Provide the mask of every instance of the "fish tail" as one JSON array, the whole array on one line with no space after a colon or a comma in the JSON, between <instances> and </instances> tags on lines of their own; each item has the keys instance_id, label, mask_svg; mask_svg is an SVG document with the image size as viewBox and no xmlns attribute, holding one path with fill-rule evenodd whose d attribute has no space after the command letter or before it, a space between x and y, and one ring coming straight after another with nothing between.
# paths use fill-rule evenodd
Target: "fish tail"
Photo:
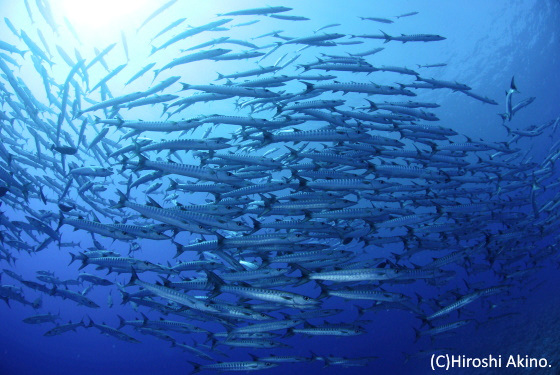
<instances>
[{"instance_id":1,"label":"fish tail","mask_svg":"<svg viewBox=\"0 0 560 375\"><path fill-rule=\"evenodd\" d=\"M121 316L117 314L119 321L119 327L118 325L117 329L120 329L126 325L125 319Z\"/></svg>"},{"instance_id":2,"label":"fish tail","mask_svg":"<svg viewBox=\"0 0 560 375\"><path fill-rule=\"evenodd\" d=\"M135 282L139 280L138 276L134 268L132 266L131 269L131 277L129 281L125 286L131 286L135 285Z\"/></svg>"},{"instance_id":3,"label":"fish tail","mask_svg":"<svg viewBox=\"0 0 560 375\"><path fill-rule=\"evenodd\" d=\"M250 217L253 223L253 230L248 234L250 235L256 232L261 229L261 222L252 217Z\"/></svg>"},{"instance_id":4,"label":"fish tail","mask_svg":"<svg viewBox=\"0 0 560 375\"><path fill-rule=\"evenodd\" d=\"M72 253L69 252L69 254L71 257L70 263L67 265L71 265L76 259L76 255Z\"/></svg>"},{"instance_id":5,"label":"fish tail","mask_svg":"<svg viewBox=\"0 0 560 375\"><path fill-rule=\"evenodd\" d=\"M88 265L88 263L89 257L83 253L81 252L80 252L82 263L79 268L79 270L83 269L84 267Z\"/></svg>"},{"instance_id":6,"label":"fish tail","mask_svg":"<svg viewBox=\"0 0 560 375\"><path fill-rule=\"evenodd\" d=\"M311 83L304 81L300 81L306 85L306 89L304 93L305 94L306 94L314 90L314 85Z\"/></svg>"},{"instance_id":7,"label":"fish tail","mask_svg":"<svg viewBox=\"0 0 560 375\"><path fill-rule=\"evenodd\" d=\"M121 190L117 190L117 194L119 198L119 200L116 204L111 207L113 208L120 208L125 207L125 203L127 199L127 196Z\"/></svg>"},{"instance_id":8,"label":"fish tail","mask_svg":"<svg viewBox=\"0 0 560 375\"><path fill-rule=\"evenodd\" d=\"M282 338L286 338L291 337L295 335L293 327L292 328L288 328L287 331Z\"/></svg>"},{"instance_id":9,"label":"fish tail","mask_svg":"<svg viewBox=\"0 0 560 375\"><path fill-rule=\"evenodd\" d=\"M415 344L421 336L421 332L416 328L413 327L415 335Z\"/></svg>"},{"instance_id":10,"label":"fish tail","mask_svg":"<svg viewBox=\"0 0 560 375\"><path fill-rule=\"evenodd\" d=\"M510 89L512 92L519 93L519 91L516 86L514 79L514 78L513 76L510 84Z\"/></svg>"},{"instance_id":11,"label":"fish tail","mask_svg":"<svg viewBox=\"0 0 560 375\"><path fill-rule=\"evenodd\" d=\"M178 186L178 182L176 180L172 179L170 179L170 183L166 191L176 190Z\"/></svg>"},{"instance_id":12,"label":"fish tail","mask_svg":"<svg viewBox=\"0 0 560 375\"><path fill-rule=\"evenodd\" d=\"M221 286L225 285L225 282L218 276L213 272L209 270L204 270L207 275L208 282L212 284L213 288L211 295L212 296L218 295L220 292Z\"/></svg>"},{"instance_id":13,"label":"fish tail","mask_svg":"<svg viewBox=\"0 0 560 375\"><path fill-rule=\"evenodd\" d=\"M369 103L370 107L369 111L373 111L378 110L378 108L376 104L370 100L368 99L364 99Z\"/></svg>"},{"instance_id":14,"label":"fish tail","mask_svg":"<svg viewBox=\"0 0 560 375\"><path fill-rule=\"evenodd\" d=\"M380 30L380 31L383 35L385 39L384 43L386 43L390 41L392 39L391 36L384 32L385 31Z\"/></svg>"},{"instance_id":15,"label":"fish tail","mask_svg":"<svg viewBox=\"0 0 560 375\"><path fill-rule=\"evenodd\" d=\"M176 253L174 257L173 257L174 259L180 256L185 250L184 251L184 246L177 242L173 241L176 247Z\"/></svg>"},{"instance_id":16,"label":"fish tail","mask_svg":"<svg viewBox=\"0 0 560 375\"><path fill-rule=\"evenodd\" d=\"M186 361L194 367L193 371L190 373L193 374L197 373L201 371L201 365L197 363L190 361Z\"/></svg>"}]
</instances>

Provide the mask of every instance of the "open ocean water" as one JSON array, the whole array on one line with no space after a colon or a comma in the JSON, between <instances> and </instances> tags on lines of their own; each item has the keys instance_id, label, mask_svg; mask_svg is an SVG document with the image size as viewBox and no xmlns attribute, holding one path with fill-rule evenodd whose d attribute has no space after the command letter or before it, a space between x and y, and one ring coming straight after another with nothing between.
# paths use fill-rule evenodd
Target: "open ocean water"
<instances>
[{"instance_id":1,"label":"open ocean water","mask_svg":"<svg viewBox=\"0 0 560 375\"><path fill-rule=\"evenodd\" d=\"M557 374L559 333L558 258L560 187L558 163L560 156L560 2L555 0L435 1L285 1L277 4L253 1L154 1L0 0L0 299L0 374L168 374L261 371L268 374ZM432 370L434 357L443 363L447 355L460 359L458 368ZM490 356L502 359L494 368L481 367Z\"/></svg>"}]
</instances>

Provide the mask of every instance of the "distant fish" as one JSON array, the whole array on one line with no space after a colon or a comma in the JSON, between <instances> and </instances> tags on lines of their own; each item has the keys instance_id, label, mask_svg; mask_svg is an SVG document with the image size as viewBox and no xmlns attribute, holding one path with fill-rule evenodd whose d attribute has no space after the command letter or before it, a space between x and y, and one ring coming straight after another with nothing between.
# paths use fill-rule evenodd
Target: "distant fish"
<instances>
[{"instance_id":1,"label":"distant fish","mask_svg":"<svg viewBox=\"0 0 560 375\"><path fill-rule=\"evenodd\" d=\"M440 67L444 67L448 65L445 63L438 63L436 64L418 65L416 65L420 68L429 68Z\"/></svg>"},{"instance_id":2,"label":"distant fish","mask_svg":"<svg viewBox=\"0 0 560 375\"><path fill-rule=\"evenodd\" d=\"M217 14L219 16L232 16L253 15L266 15L274 13L279 13L289 11L293 9L282 6L268 6L270 7L256 8L248 9Z\"/></svg>"},{"instance_id":3,"label":"distant fish","mask_svg":"<svg viewBox=\"0 0 560 375\"><path fill-rule=\"evenodd\" d=\"M420 12L418 12L414 11L416 12L411 12L402 14L398 16L396 16L396 18L400 18L407 17L415 15L416 15Z\"/></svg>"},{"instance_id":4,"label":"distant fish","mask_svg":"<svg viewBox=\"0 0 560 375\"><path fill-rule=\"evenodd\" d=\"M152 36L151 42L152 42L157 38L167 32L176 27L182 23L187 19L185 18L181 18L173 22L163 29L153 37Z\"/></svg>"},{"instance_id":5,"label":"distant fish","mask_svg":"<svg viewBox=\"0 0 560 375\"><path fill-rule=\"evenodd\" d=\"M127 62L130 61L129 56L128 50L128 46L126 38L124 31L121 30L121 39L123 46L123 50L124 48L125 55Z\"/></svg>"},{"instance_id":6,"label":"distant fish","mask_svg":"<svg viewBox=\"0 0 560 375\"><path fill-rule=\"evenodd\" d=\"M509 90L506 90L506 110L504 114L500 114L500 115L504 121L506 120L510 121L514 114L513 109L512 99L514 93L519 93L514 81L514 77L512 77L512 78Z\"/></svg>"},{"instance_id":7,"label":"distant fish","mask_svg":"<svg viewBox=\"0 0 560 375\"><path fill-rule=\"evenodd\" d=\"M411 42L425 42L438 41L445 40L446 38L438 35L430 34L420 34L406 35L402 34L399 36L391 36L382 31L381 31L385 39L385 43L393 40L396 41L401 41L402 43Z\"/></svg>"},{"instance_id":8,"label":"distant fish","mask_svg":"<svg viewBox=\"0 0 560 375\"><path fill-rule=\"evenodd\" d=\"M383 18L369 17L360 17L362 16L358 17L363 20L367 20L372 21L389 24L393 23L394 21L387 19Z\"/></svg>"},{"instance_id":9,"label":"distant fish","mask_svg":"<svg viewBox=\"0 0 560 375\"><path fill-rule=\"evenodd\" d=\"M268 17L284 20L293 21L306 21L310 20L309 18L301 16L285 15L276 14L272 14Z\"/></svg>"},{"instance_id":10,"label":"distant fish","mask_svg":"<svg viewBox=\"0 0 560 375\"><path fill-rule=\"evenodd\" d=\"M138 28L137 31L138 32L149 22L153 19L158 15L178 1L176 0L171 0L161 6L148 16Z\"/></svg>"}]
</instances>

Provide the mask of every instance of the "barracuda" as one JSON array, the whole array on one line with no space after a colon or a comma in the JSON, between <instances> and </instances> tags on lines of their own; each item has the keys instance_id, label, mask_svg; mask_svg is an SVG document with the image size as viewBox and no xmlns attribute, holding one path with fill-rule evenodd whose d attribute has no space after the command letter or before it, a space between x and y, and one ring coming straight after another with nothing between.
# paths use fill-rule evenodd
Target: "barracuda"
<instances>
[{"instance_id":1,"label":"barracuda","mask_svg":"<svg viewBox=\"0 0 560 375\"><path fill-rule=\"evenodd\" d=\"M139 204L129 201L124 193L117 191L119 195L119 202L114 207L116 208L127 207L140 213L145 216L181 229L195 233L210 234L215 234L215 233L204 228L205 227L197 222L189 221L177 211Z\"/></svg>"},{"instance_id":2,"label":"barracuda","mask_svg":"<svg viewBox=\"0 0 560 375\"><path fill-rule=\"evenodd\" d=\"M124 165L134 165L136 170L151 169L158 170L168 174L177 174L202 180L211 181L233 185L244 185L244 180L236 176L232 173L205 167L201 167L187 164L183 164L168 162L152 161L140 155L138 162L132 162L126 159L123 162Z\"/></svg>"},{"instance_id":3,"label":"barracuda","mask_svg":"<svg viewBox=\"0 0 560 375\"><path fill-rule=\"evenodd\" d=\"M147 290L160 297L187 307L198 311L212 313L220 312L206 301L202 301L192 297L184 293L179 292L174 289L141 281L138 277L134 269L132 269L132 275L130 281L126 286L138 285Z\"/></svg>"},{"instance_id":4,"label":"barracuda","mask_svg":"<svg viewBox=\"0 0 560 375\"><path fill-rule=\"evenodd\" d=\"M230 285L225 284L224 281L211 271L206 271L208 279L215 287L215 293L230 293L253 299L277 303L294 307L295 308L306 308L317 307L320 303L320 302L309 297L291 292L277 290ZM260 332L258 331L249 331L246 330L238 332Z\"/></svg>"}]
</instances>

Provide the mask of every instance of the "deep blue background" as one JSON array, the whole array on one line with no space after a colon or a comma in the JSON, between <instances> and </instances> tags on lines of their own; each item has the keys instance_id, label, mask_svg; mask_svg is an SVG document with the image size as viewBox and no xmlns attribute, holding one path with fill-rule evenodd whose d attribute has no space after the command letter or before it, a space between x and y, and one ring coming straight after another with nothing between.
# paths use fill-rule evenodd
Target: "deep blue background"
<instances>
[{"instance_id":1,"label":"deep blue background","mask_svg":"<svg viewBox=\"0 0 560 375\"><path fill-rule=\"evenodd\" d=\"M324 1L285 1L281 4L294 8L293 14L310 17L311 21L296 23L265 18L251 27L238 29L238 38L247 38L283 28L289 36L306 35L326 24L341 23L341 27L331 30L348 34L378 34L380 29L390 34L432 33L445 36L447 40L435 43L411 43L368 41L362 45L343 47L336 51L363 51L380 45L387 49L367 60L376 65L394 65L415 68L415 64L447 63L448 67L422 71L425 76L467 83L477 93L494 98L500 106L483 104L460 93L442 90L419 96L418 101L436 101L442 105L436 112L441 120L440 124L476 138L499 141L506 136L497 113L505 111L505 91L514 74L522 97L537 96L536 101L528 108L518 113L511 125L517 129L554 119L559 115L560 83L560 3L552 0L534 1L375 1ZM367 335L337 339L309 338L296 343L296 350L276 353L309 355L309 347L318 354L354 357L375 355L380 358L365 368L322 367L322 363L283 365L266 373L274 374L297 373L352 374L430 374L428 358L414 359L404 365L402 353L452 347L456 353L484 355L497 352L543 356L548 347L545 340L556 321L551 319L558 309L558 299L552 297L560 280L554 260L531 278L530 285L543 284L536 290L512 291L514 299L500 308L521 313L507 320L478 329L472 326L459 330L457 335L431 343L426 337L415 345L413 328L420 325L410 313L394 310L366 315L366 319L372 319ZM0 374L136 374L183 373L191 369L187 362L196 358L152 337L134 334L143 344L129 344L101 335L95 330L85 330L54 337L43 337L48 325L26 325L20 320L35 313L32 309L13 302L10 308L0 304ZM206 23L216 13L264 5L254 1L214 1L206 3L181 1L150 23L137 35L134 30L153 11L155 4L131 11L129 15L99 29L74 24L84 43L80 48L91 59L94 45L101 49L113 42L120 42L120 28L127 34L131 62L120 78L123 82L146 63L149 37L179 17L189 17L185 24L196 26ZM119 292L113 287L112 294L115 304L111 310L106 307L108 289L96 287L89 296L103 307L93 311L70 302L44 296L41 313L59 311L64 320L78 321L88 313L97 322L117 326L117 313L131 320L137 316L130 308L121 306ZM34 256L20 253L14 270L30 280L38 269L54 271L62 279L76 277L78 264L67 266L69 258L66 250L53 246ZM71 51L75 43L67 32L58 40L35 13L36 24L31 26L22 2L0 0L0 13L37 40L35 29L38 25L47 38ZM158 79L181 73L183 82L206 83L216 78L216 72L234 72L248 67L246 62L218 63L207 68L201 63L161 74ZM141 256L158 261L169 260L174 253L172 245L146 241ZM357 16L389 17L416 10L418 15L401 19L390 25L358 20ZM81 231L72 233L68 226L63 241L79 240L89 247L90 236ZM112 68L126 61L119 44L106 60ZM545 139L532 150L537 157L544 155L553 140ZM19 44L5 25L0 24L0 38L13 44ZM59 82L64 82L67 66L53 68L52 75ZM488 311L488 306L478 301L468 309L482 316ZM141 90L151 82L151 72L128 90ZM25 81L41 99L44 91L40 81ZM222 348L235 360L249 360L244 351L230 350ZM102 241L112 249L126 254L128 249L117 242ZM170 49L155 55L158 60L167 61L175 57ZM184 117L208 112L210 107L201 105ZM160 111L156 113L138 112L138 118L158 118ZM183 46L193 46L210 38L205 34ZM63 2L51 1L54 11L64 13ZM26 299L32 300L39 295L25 288ZM349 321L356 318L355 310L343 317ZM533 340L531 346L519 345L519 340ZM372 75L364 80L381 80L385 77ZM234 21L238 23L254 19L244 16ZM13 282L4 275L1 281L5 284ZM118 84L113 85L113 94L118 96ZM211 108L217 112L222 104L218 103ZM19 74L24 77L28 67L24 67ZM271 64L281 55L266 60ZM423 287L415 284L415 290L422 292ZM121 276L116 279L124 283L127 277ZM163 36L155 45L167 39Z\"/></svg>"}]
</instances>

